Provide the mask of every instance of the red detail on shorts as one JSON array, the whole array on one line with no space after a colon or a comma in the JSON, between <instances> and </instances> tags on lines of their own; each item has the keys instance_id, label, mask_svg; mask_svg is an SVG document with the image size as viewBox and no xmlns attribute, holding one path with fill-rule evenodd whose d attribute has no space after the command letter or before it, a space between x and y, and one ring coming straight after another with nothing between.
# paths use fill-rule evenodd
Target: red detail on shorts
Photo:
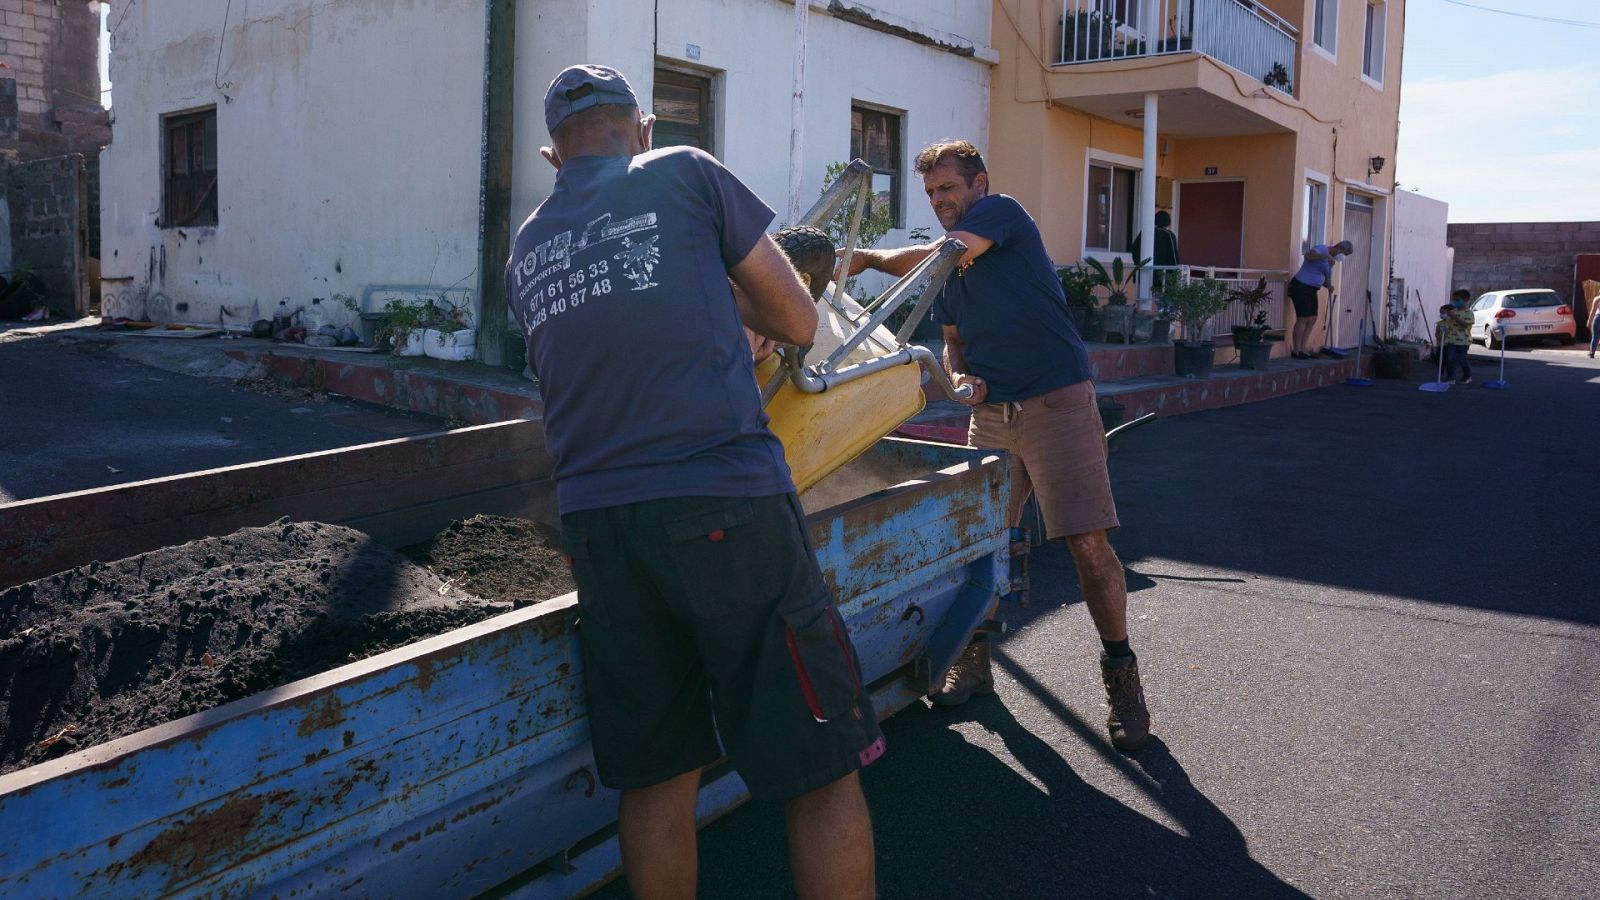
<instances>
[{"instance_id":1,"label":"red detail on shorts","mask_svg":"<svg viewBox=\"0 0 1600 900\"><path fill-rule=\"evenodd\" d=\"M825 722L820 705L813 685L805 668L799 653L793 631L785 625L785 636L788 649L793 663L804 698L815 720L819 722Z\"/></svg>"},{"instance_id":2,"label":"red detail on shorts","mask_svg":"<svg viewBox=\"0 0 1600 900\"><path fill-rule=\"evenodd\" d=\"M847 669L851 675L852 683L859 695L862 689L860 678L853 661L853 655L841 629L840 620L834 609L830 607L828 613L835 637L841 652L842 659Z\"/></svg>"},{"instance_id":3,"label":"red detail on shorts","mask_svg":"<svg viewBox=\"0 0 1600 900\"><path fill-rule=\"evenodd\" d=\"M719 542L723 540L725 536L725 531L720 529L709 533L708 538L711 542Z\"/></svg>"},{"instance_id":4,"label":"red detail on shorts","mask_svg":"<svg viewBox=\"0 0 1600 900\"><path fill-rule=\"evenodd\" d=\"M574 561L572 555L565 555L564 558L569 569L569 570L573 568Z\"/></svg>"},{"instance_id":5,"label":"red detail on shorts","mask_svg":"<svg viewBox=\"0 0 1600 900\"><path fill-rule=\"evenodd\" d=\"M886 743L884 738L881 736L866 748L860 751L859 757L860 765L864 767L868 766L879 759L885 754L886 748Z\"/></svg>"}]
</instances>

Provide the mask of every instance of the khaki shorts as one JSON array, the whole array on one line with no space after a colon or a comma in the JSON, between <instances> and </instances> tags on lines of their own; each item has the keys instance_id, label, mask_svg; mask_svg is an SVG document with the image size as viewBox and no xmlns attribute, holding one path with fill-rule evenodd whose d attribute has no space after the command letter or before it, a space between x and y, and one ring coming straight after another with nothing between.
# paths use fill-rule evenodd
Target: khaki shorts
<instances>
[{"instance_id":1,"label":"khaki shorts","mask_svg":"<svg viewBox=\"0 0 1600 900\"><path fill-rule=\"evenodd\" d=\"M969 444L977 448L1005 450L1012 455L1012 493L1009 513L1012 526L1018 525L1031 487L1036 494L1050 540L1119 527L1109 476L1103 428L1092 381L1084 381L1015 403L984 403L974 408L969 431Z\"/></svg>"}]
</instances>

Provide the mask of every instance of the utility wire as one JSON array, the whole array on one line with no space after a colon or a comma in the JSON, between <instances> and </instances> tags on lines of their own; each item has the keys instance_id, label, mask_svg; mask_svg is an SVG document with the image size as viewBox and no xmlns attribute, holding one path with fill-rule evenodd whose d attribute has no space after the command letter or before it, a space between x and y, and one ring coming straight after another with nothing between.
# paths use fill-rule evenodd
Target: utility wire
<instances>
[{"instance_id":1,"label":"utility wire","mask_svg":"<svg viewBox=\"0 0 1600 900\"><path fill-rule=\"evenodd\" d=\"M1479 5L1461 0L1442 0L1442 2L1467 8L1509 16L1574 27L1600 29L1600 22L1567 19L1501 9Z\"/></svg>"}]
</instances>

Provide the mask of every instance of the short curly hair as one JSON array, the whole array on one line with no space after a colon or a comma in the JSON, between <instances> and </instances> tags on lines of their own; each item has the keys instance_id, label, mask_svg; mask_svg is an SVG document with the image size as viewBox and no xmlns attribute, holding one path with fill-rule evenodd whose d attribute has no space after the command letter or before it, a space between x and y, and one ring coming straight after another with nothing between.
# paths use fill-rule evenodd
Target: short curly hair
<instances>
[{"instance_id":1,"label":"short curly hair","mask_svg":"<svg viewBox=\"0 0 1600 900\"><path fill-rule=\"evenodd\" d=\"M945 162L952 162L963 177L967 184L971 185L976 175L987 171L982 155L972 143L964 140L944 140L932 144L919 151L914 162L914 170L919 176L924 175Z\"/></svg>"}]
</instances>

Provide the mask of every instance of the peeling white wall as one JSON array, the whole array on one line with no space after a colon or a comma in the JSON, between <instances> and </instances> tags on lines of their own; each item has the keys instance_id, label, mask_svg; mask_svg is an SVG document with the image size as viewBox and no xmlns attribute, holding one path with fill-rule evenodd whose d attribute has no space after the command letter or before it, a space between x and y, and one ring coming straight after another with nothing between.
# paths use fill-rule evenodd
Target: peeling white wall
<instances>
[{"instance_id":1,"label":"peeling white wall","mask_svg":"<svg viewBox=\"0 0 1600 900\"><path fill-rule=\"evenodd\" d=\"M1406 292L1405 305L1408 315L1403 321L1403 336L1431 340L1432 321L1439 306L1448 301L1451 285L1453 251L1447 246L1448 203L1402 189L1394 194L1395 211L1392 279L1404 279ZM1423 313L1417 313L1419 291Z\"/></svg>"},{"instance_id":2,"label":"peeling white wall","mask_svg":"<svg viewBox=\"0 0 1600 900\"><path fill-rule=\"evenodd\" d=\"M296 305L340 293L358 298L380 286L440 290L457 285L457 300L476 296L485 19L483 0L233 0L230 10L213 0L113 1L110 77L117 84L112 144L102 153L102 268L108 284L103 313L215 323L224 304L241 323L265 315L284 296ZM219 223L214 227L161 228L161 116L213 105L218 114Z\"/></svg>"},{"instance_id":3,"label":"peeling white wall","mask_svg":"<svg viewBox=\"0 0 1600 900\"><path fill-rule=\"evenodd\" d=\"M787 206L794 7L783 0L706 0L662 2L657 20L650 5L632 0L557 0L519 6L517 103L518 111L512 225L519 225L551 188L554 173L537 151L550 140L542 119L542 99L550 80L564 66L582 62L605 63L623 71L647 108L654 81L655 60L714 76L715 154L782 216ZM803 141L804 207L820 193L827 164L849 160L851 103L857 101L904 112L902 145L906 228L887 235L884 245L908 242L909 228L941 233L910 166L920 147L945 137L967 138L987 150L990 67L981 57L989 54L991 5L970 0L877 0L872 5L851 1L846 4L895 25L942 39L956 37L976 46L977 56L963 56L827 15L826 4L813 3L808 28ZM690 44L698 48L699 59L690 59Z\"/></svg>"}]
</instances>

